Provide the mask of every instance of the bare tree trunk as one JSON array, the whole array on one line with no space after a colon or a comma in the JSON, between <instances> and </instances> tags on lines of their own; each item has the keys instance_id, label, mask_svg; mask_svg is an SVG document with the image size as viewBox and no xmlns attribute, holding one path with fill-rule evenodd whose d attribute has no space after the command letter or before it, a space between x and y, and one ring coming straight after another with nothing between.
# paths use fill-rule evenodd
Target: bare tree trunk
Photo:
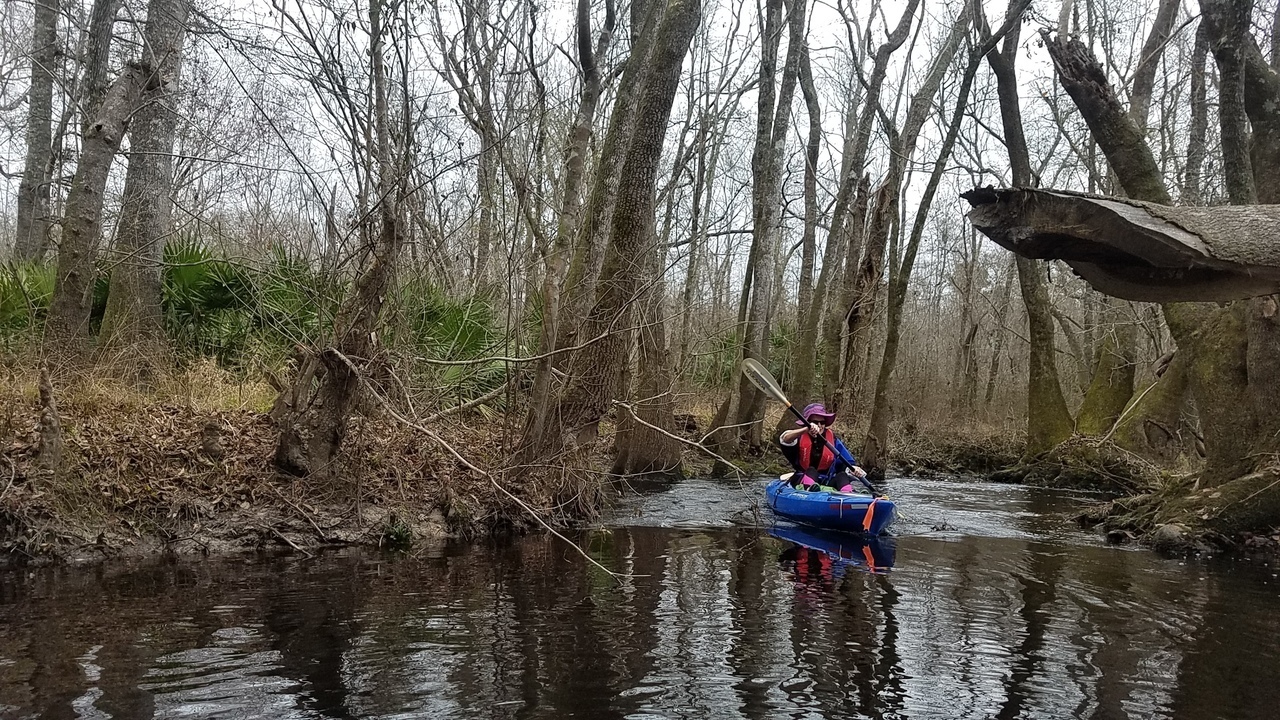
<instances>
[{"instance_id":1,"label":"bare tree trunk","mask_svg":"<svg viewBox=\"0 0 1280 720\"><path fill-rule=\"evenodd\" d=\"M993 332L995 336L993 344L991 363L984 395L984 408L989 409L994 397L996 383L999 373L1000 361L1004 340L1007 333L1004 326L1006 321L1013 278L1016 272L1015 258L1011 258L1005 273L996 307Z\"/></svg>"},{"instance_id":2,"label":"bare tree trunk","mask_svg":"<svg viewBox=\"0 0 1280 720\"><path fill-rule=\"evenodd\" d=\"M1188 369L1190 352L1178 352L1164 370L1151 385L1143 389L1118 422L1112 439L1117 445L1158 463L1169 464L1175 460L1183 444L1180 436L1182 431L1182 412L1189 379Z\"/></svg>"},{"instance_id":3,"label":"bare tree trunk","mask_svg":"<svg viewBox=\"0 0 1280 720\"><path fill-rule=\"evenodd\" d=\"M632 426L624 444L619 445L619 462L615 463L615 472L619 474L681 476L681 447L669 434L675 426L675 401L671 360L666 341L666 320L663 313L665 286L662 276L665 243L658 243L647 252L650 257L645 279L650 285L645 291L639 314L639 358L635 391L631 405L639 421ZM620 409L618 413L620 426L628 412Z\"/></svg>"},{"instance_id":4,"label":"bare tree trunk","mask_svg":"<svg viewBox=\"0 0 1280 720\"><path fill-rule=\"evenodd\" d=\"M1054 356L1055 348L1053 324L1046 285L1040 263L1018 256L1015 261L1022 295L1028 316L1030 348L1028 370L1027 455L1034 455L1050 448L1070 436L1073 423L1062 394ZM1022 123L1015 64L1020 26L1015 23L999 51L993 49L986 57L997 80L997 90L1014 186L1026 186L1032 183L1031 165Z\"/></svg>"},{"instance_id":5,"label":"bare tree trunk","mask_svg":"<svg viewBox=\"0 0 1280 720\"><path fill-rule=\"evenodd\" d=\"M180 75L183 43L189 6L186 0L150 0L142 50L154 77L130 128L131 148L124 188L121 217L118 223L111 286L102 327L102 342L107 353L125 352L127 356L115 358L117 366L135 378L146 379L162 363L168 349L161 306L163 249L170 232L173 176L172 154L178 118L175 99Z\"/></svg>"},{"instance_id":6,"label":"bare tree trunk","mask_svg":"<svg viewBox=\"0 0 1280 720\"><path fill-rule=\"evenodd\" d=\"M1189 385L1195 399L1205 446L1205 465L1200 474L1200 481L1207 485L1218 485L1246 473L1251 464L1248 456L1257 432L1257 425L1247 387L1248 357L1245 303L1237 303L1222 310L1189 303L1169 303L1164 306L1165 317L1182 354L1186 354L1189 365Z\"/></svg>"},{"instance_id":7,"label":"bare tree trunk","mask_svg":"<svg viewBox=\"0 0 1280 720\"><path fill-rule=\"evenodd\" d=\"M747 276L739 315L745 322L738 324L743 330L742 356L768 363L770 325L781 228L781 181L792 99L798 82L804 43L804 2L792 2L785 16L783 0L769 0L760 10L763 43L757 87L756 133L751 163L753 239L749 253ZM731 393L713 420L711 442L722 454L729 453L734 438L744 441L750 451L759 450L763 437L761 422L764 398L744 376L737 376ZM774 84L783 32L789 29L787 52L782 68L780 84ZM728 424L735 426L731 432L721 429Z\"/></svg>"},{"instance_id":8,"label":"bare tree trunk","mask_svg":"<svg viewBox=\"0 0 1280 720\"><path fill-rule=\"evenodd\" d=\"M986 51L994 48L1000 36L1009 31L1014 22L1021 22L1021 14L1027 3L1023 2L995 38L983 38L983 48L974 48L969 57L957 95L955 107L925 189L918 204L914 222L900 262L889 280L885 346L877 380L868 432L864 443L862 460L863 466L873 477L883 478L888 465L888 429L891 413L888 398L900 340L902 313L915 260L924 231L925 222L960 131L971 88ZM949 65L972 19L971 6L967 6L955 23L952 37L936 61L944 67ZM918 133L910 123L917 102L931 102L941 83L942 72L938 72L935 80L933 76L926 79L908 111L907 133ZM899 149L900 157L905 164L914 150L914 137L904 137ZM971 347L973 333L969 333L968 343Z\"/></svg>"},{"instance_id":9,"label":"bare tree trunk","mask_svg":"<svg viewBox=\"0 0 1280 720\"><path fill-rule=\"evenodd\" d=\"M849 345L851 357L859 349L852 346L852 338L844 344L843 330L858 296L853 278L861 252L866 229L866 217L870 194L869 179L864 176L865 160L875 117L880 109L880 97L891 56L907 40L920 0L909 0L895 28L878 48L874 57L872 72L866 86L867 92L855 131L846 137L845 154L842 160L842 182L840 190L844 195L846 204L842 206L839 194L833 211L832 230L828 238L829 249L832 242L847 250L841 304L831 310L823 340L824 395L837 411L842 398L837 390L845 384L840 372L847 363L842 363L842 345ZM846 215L849 200L855 200L852 214ZM829 263L825 263L819 279L821 285ZM867 191L863 193L860 183L867 184ZM846 242L845 233L854 233ZM820 289L816 297L826 294Z\"/></svg>"},{"instance_id":10,"label":"bare tree trunk","mask_svg":"<svg viewBox=\"0 0 1280 720\"><path fill-rule=\"evenodd\" d=\"M645 0L631 3L632 44L610 114L609 126L602 144L591 190L574 243L565 280L555 349L570 348L582 338L579 331L595 299L596 284L600 275L613 225L613 216L620 191L621 172L635 127L638 97L653 47L658 24L663 15L663 4L657 0ZM569 357L562 354L557 360L556 368L568 363Z\"/></svg>"},{"instance_id":11,"label":"bare tree trunk","mask_svg":"<svg viewBox=\"0 0 1280 720\"><path fill-rule=\"evenodd\" d=\"M1138 64L1135 70L1130 98L1130 115L1141 132L1146 132L1148 114L1156 75L1165 46L1168 40L1181 5L1180 0L1160 0L1151 30L1142 48Z\"/></svg>"},{"instance_id":12,"label":"bare tree trunk","mask_svg":"<svg viewBox=\"0 0 1280 720\"><path fill-rule=\"evenodd\" d=\"M53 153L52 142L52 100L57 42L59 0L34 0L35 11L32 37L31 68L31 82L28 94L28 110L26 134L26 159L17 197L14 257L20 260L39 260L43 255L47 244L48 206Z\"/></svg>"},{"instance_id":13,"label":"bare tree trunk","mask_svg":"<svg viewBox=\"0 0 1280 720\"><path fill-rule=\"evenodd\" d=\"M819 275L819 288L814 297L821 297L826 287L839 288L829 293L836 296L829 304L823 324L821 355L823 372L822 383L822 397L838 407L840 400L838 392L842 372L844 332L849 309L854 302L854 286L852 279L856 273L867 228L867 218L871 197L870 174L862 174L856 182L851 207L844 208L841 232L837 235L829 232L827 249L824 253L824 266ZM833 229L837 219L833 216ZM830 255L830 263L825 261Z\"/></svg>"},{"instance_id":14,"label":"bare tree trunk","mask_svg":"<svg viewBox=\"0 0 1280 720\"><path fill-rule=\"evenodd\" d=\"M929 72L910 101L901 134L892 128L886 128L892 150L887 177L876 195L876 203L858 271L851 279L854 299L847 321L848 342L837 407L849 407L849 391L860 387L862 381L859 363L852 361L860 356L857 350L870 346L870 330L879 294L886 247L894 223L898 221L900 197L907 162L914 152L917 140L942 81L966 34L971 20L971 5L965 5L942 46L938 49ZM887 393L882 397L878 386L872 404L872 426L864 451L864 466L882 476L887 459L882 438L887 435ZM885 357L879 375L886 379L896 361L896 320L890 316ZM910 251L912 263L919 240L917 236ZM894 291L891 278L889 297L892 304ZM880 418L876 416L875 405L882 405ZM952 124L958 134L958 117ZM905 274L901 291L905 297ZM921 212L927 212L928 204L923 204ZM923 217L919 215L922 233ZM925 191L931 203L931 194Z\"/></svg>"},{"instance_id":15,"label":"bare tree trunk","mask_svg":"<svg viewBox=\"0 0 1280 720\"><path fill-rule=\"evenodd\" d=\"M976 343L976 337L981 325L976 320L970 319L963 337L960 348L960 376L961 380L957 395L958 399L958 417L967 418L971 416L976 399L978 376L978 365Z\"/></svg>"},{"instance_id":16,"label":"bare tree trunk","mask_svg":"<svg viewBox=\"0 0 1280 720\"><path fill-rule=\"evenodd\" d=\"M573 238L581 226L581 196L584 183L586 162L595 115L603 85L598 59L605 57L612 41L615 19L612 0L606 2L606 17L596 47L592 48L590 33L590 0L578 0L576 25L579 63L583 85L579 98L579 105L566 144L563 192L555 239L545 260L545 271L542 292L542 318L539 341L539 352L545 354L554 349L560 323L560 312L566 272ZM546 355L536 365L523 438L542 437L547 412L553 398L552 387L554 356Z\"/></svg>"},{"instance_id":17,"label":"bare tree trunk","mask_svg":"<svg viewBox=\"0 0 1280 720\"><path fill-rule=\"evenodd\" d=\"M637 265L635 261L654 240L655 187L657 167L683 60L700 20L700 3L696 0L668 4L653 42L653 51L639 73L633 133L617 183L624 190L617 196L612 219L613 228L593 306L582 327L593 338L603 334L602 340L572 353L566 387L553 412L559 427L547 426L541 439L529 445L541 458L554 455L564 448L594 443L599 422L617 393L618 373L626 347L625 339L612 330L632 316L630 308L637 289Z\"/></svg>"},{"instance_id":18,"label":"bare tree trunk","mask_svg":"<svg viewBox=\"0 0 1280 720\"><path fill-rule=\"evenodd\" d=\"M82 62L83 70L79 99L83 116L83 122L86 127L91 123L110 86L108 81L109 71L109 59L112 45L115 19L123 0L94 0L91 10Z\"/></svg>"},{"instance_id":19,"label":"bare tree trunk","mask_svg":"<svg viewBox=\"0 0 1280 720\"><path fill-rule=\"evenodd\" d=\"M1208 120L1208 109L1205 70L1208 49L1208 37L1205 27L1202 23L1196 34L1192 61L1190 90L1191 116L1189 124L1189 135L1181 194L1181 202L1186 205L1197 205L1201 203L1201 176L1205 151L1205 142Z\"/></svg>"},{"instance_id":20,"label":"bare tree trunk","mask_svg":"<svg viewBox=\"0 0 1280 720\"><path fill-rule=\"evenodd\" d=\"M1042 33L1046 46L1057 70L1060 82L1085 117L1096 141L1103 150L1126 194L1130 197L1167 205L1172 203L1152 154L1142 134L1112 92L1104 71L1097 63L1088 47L1079 41L1061 36L1054 38Z\"/></svg>"},{"instance_id":21,"label":"bare tree trunk","mask_svg":"<svg viewBox=\"0 0 1280 720\"><path fill-rule=\"evenodd\" d=\"M782 0L768 0L763 21L764 41L757 94L757 130L752 158L753 194L753 234L754 276L748 317L744 330L743 355L767 364L769 355L770 320L781 231L781 180L792 100L797 83L804 38L806 7L802 0L792 0L784 23ZM746 426L741 433L751 451L758 449L762 442L761 420L764 398L743 374L739 379L740 401L734 423ZM775 86L776 64L784 28L790 29L780 86Z\"/></svg>"},{"instance_id":22,"label":"bare tree trunk","mask_svg":"<svg viewBox=\"0 0 1280 720\"><path fill-rule=\"evenodd\" d=\"M1225 184L1232 204L1241 205L1257 204L1258 200L1250 154L1249 120L1245 107L1245 74L1242 43L1247 36L1252 2L1234 2L1225 4L1206 3L1203 21L1209 32L1210 46L1213 51L1219 72L1219 114Z\"/></svg>"},{"instance_id":23,"label":"bare tree trunk","mask_svg":"<svg viewBox=\"0 0 1280 720\"><path fill-rule=\"evenodd\" d=\"M477 174L478 214L476 226L476 247L470 280L473 291L481 295L486 295L493 289L490 266L490 257L494 243L494 227L497 213L498 158L497 135L481 128L476 132L481 147L477 161ZM478 110L488 121L485 127L492 127L492 108L486 105Z\"/></svg>"},{"instance_id":24,"label":"bare tree trunk","mask_svg":"<svg viewBox=\"0 0 1280 720\"><path fill-rule=\"evenodd\" d=\"M1096 355L1092 379L1078 413L1076 423L1076 432L1082 435L1101 436L1109 431L1124 410L1133 394L1134 364L1131 352L1132 340L1127 341L1120 335L1131 330L1126 327L1117 327L1105 335Z\"/></svg>"},{"instance_id":25,"label":"bare tree trunk","mask_svg":"<svg viewBox=\"0 0 1280 720\"><path fill-rule=\"evenodd\" d=\"M68 197L59 253L55 288L45 328L46 345L76 352L83 350L88 339L96 256L101 235L103 195L110 167L131 120L138 107L151 72L144 66L135 63L127 66L102 99L93 121L84 133L80 158Z\"/></svg>"},{"instance_id":26,"label":"bare tree trunk","mask_svg":"<svg viewBox=\"0 0 1280 720\"><path fill-rule=\"evenodd\" d=\"M976 337L981 326L975 312L975 302L974 297L977 292L977 273L979 265L980 250L977 230L971 227L968 233L969 237L965 242L966 251L963 257L963 284L960 288L961 317L959 330L961 334L953 366L952 377L961 379L950 400L951 415L958 418L968 417L972 412L976 399L978 378Z\"/></svg>"},{"instance_id":27,"label":"bare tree trunk","mask_svg":"<svg viewBox=\"0 0 1280 720\"><path fill-rule=\"evenodd\" d=\"M805 152L805 163L803 187L804 201L804 222L801 241L802 251L799 284L797 296L797 325L799 344L807 341L808 347L803 350L797 346L795 356L797 361L791 387L793 393L800 397L807 397L811 391L815 374L813 344L817 337L807 336L804 331L810 324L810 315L821 308L821 301L815 301L813 289L816 254L816 232L818 217L817 178L821 144L823 139L821 108L810 65L809 51L806 43L800 59L800 84L808 116L808 134Z\"/></svg>"},{"instance_id":28,"label":"bare tree trunk","mask_svg":"<svg viewBox=\"0 0 1280 720\"><path fill-rule=\"evenodd\" d=\"M709 130L704 130L698 145L693 182L688 257L681 301L679 347L675 365L681 375L687 373L690 355L694 297L698 287L698 280L702 272L701 262L707 235L705 215L709 210L719 151L718 145L708 158ZM708 119L704 113L704 123Z\"/></svg>"}]
</instances>

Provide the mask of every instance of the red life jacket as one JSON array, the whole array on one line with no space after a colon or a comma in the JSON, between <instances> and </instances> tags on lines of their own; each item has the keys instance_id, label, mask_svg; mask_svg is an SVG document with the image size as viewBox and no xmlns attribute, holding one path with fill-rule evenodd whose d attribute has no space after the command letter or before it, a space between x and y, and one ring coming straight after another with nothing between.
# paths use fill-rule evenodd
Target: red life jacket
<instances>
[{"instance_id":1,"label":"red life jacket","mask_svg":"<svg viewBox=\"0 0 1280 720\"><path fill-rule=\"evenodd\" d=\"M824 436L827 441L821 448L821 453L816 470L820 473L826 472L832 465L835 459L834 452L830 449L834 446L835 440L832 432L829 428L824 430ZM800 467L806 472L811 470L811 455L815 439L808 432L804 432L798 440L798 448Z\"/></svg>"}]
</instances>

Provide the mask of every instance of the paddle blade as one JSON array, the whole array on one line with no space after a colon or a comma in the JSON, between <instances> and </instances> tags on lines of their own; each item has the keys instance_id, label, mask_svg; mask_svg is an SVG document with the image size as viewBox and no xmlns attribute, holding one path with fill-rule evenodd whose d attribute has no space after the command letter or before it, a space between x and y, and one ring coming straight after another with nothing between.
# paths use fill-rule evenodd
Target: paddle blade
<instances>
[{"instance_id":1,"label":"paddle blade","mask_svg":"<svg viewBox=\"0 0 1280 720\"><path fill-rule=\"evenodd\" d=\"M790 404L779 385L766 368L754 359L748 358L743 361L741 369L751 383L760 390L779 402Z\"/></svg>"}]
</instances>

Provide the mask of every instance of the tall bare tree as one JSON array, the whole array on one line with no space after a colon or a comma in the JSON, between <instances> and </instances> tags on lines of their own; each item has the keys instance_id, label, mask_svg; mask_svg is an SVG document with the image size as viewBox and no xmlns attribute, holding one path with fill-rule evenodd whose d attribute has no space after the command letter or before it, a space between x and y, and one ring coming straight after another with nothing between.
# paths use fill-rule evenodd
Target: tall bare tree
<instances>
[{"instance_id":1,"label":"tall bare tree","mask_svg":"<svg viewBox=\"0 0 1280 720\"><path fill-rule=\"evenodd\" d=\"M612 0L606 2L605 15L596 44L592 45L589 0L578 0L575 24L578 62L582 85L580 90L578 107L566 140L561 204L553 245L545 249L539 351L543 356L536 365L524 433L526 437L541 437L552 398L553 365L555 342L559 332L562 296L574 237L582 226L582 193L587 177L586 168L592 131L603 85L601 65L612 43L616 19Z\"/></svg>"},{"instance_id":2,"label":"tall bare tree","mask_svg":"<svg viewBox=\"0 0 1280 720\"><path fill-rule=\"evenodd\" d=\"M136 376L151 375L157 362L163 363L167 344L161 303L163 250L171 230L174 140L178 119L176 104L189 5L187 0L152 0L143 34L142 51L153 77L147 80L148 90L131 124L129 164L123 194L121 216L117 226L111 285L102 328L102 344L108 353L126 352L128 357L116 358L119 367Z\"/></svg>"},{"instance_id":3,"label":"tall bare tree","mask_svg":"<svg viewBox=\"0 0 1280 720\"><path fill-rule=\"evenodd\" d=\"M46 346L82 351L89 336L89 322L96 271L96 259L102 232L103 197L110 168L150 81L154 78L145 58L128 64L109 86L105 85L114 19L118 4L113 0L97 0L92 10L83 86L85 114L80 156L67 200L59 249L54 293L45 327Z\"/></svg>"},{"instance_id":4,"label":"tall bare tree","mask_svg":"<svg viewBox=\"0 0 1280 720\"><path fill-rule=\"evenodd\" d=\"M971 46L950 120L924 192L917 206L915 219L901 259L890 274L885 347L876 386L869 429L863 448L862 463L871 475L883 477L888 459L889 392L900 340L902 312L911 275L924 231L925 222L960 131L972 86L984 56L995 49L1001 38L1020 22L1029 2L1024 0L1011 5L1004 24L994 36L986 34ZM949 64L978 7L967 5L953 26L952 34L936 62ZM931 74L922 85L911 105L912 110L918 101L931 102L941 80ZM898 149L904 163L913 151L905 132ZM905 131L911 131L911 109Z\"/></svg>"},{"instance_id":5,"label":"tall bare tree","mask_svg":"<svg viewBox=\"0 0 1280 720\"><path fill-rule=\"evenodd\" d=\"M757 85L756 129L751 160L752 182L752 238L739 307L739 326L742 330L742 356L768 362L770 326L781 231L781 181L792 101L798 83L804 40L806 10L803 2L795 1L787 8L781 0L769 0L761 8L762 43ZM752 451L760 447L763 435L760 422L764 398L743 375L722 403L713 422L712 444L723 450L742 439ZM779 76L778 62L784 33L787 37L787 50Z\"/></svg>"},{"instance_id":6,"label":"tall bare tree","mask_svg":"<svg viewBox=\"0 0 1280 720\"><path fill-rule=\"evenodd\" d=\"M1027 417L1027 454L1035 454L1049 449L1071 435L1073 422L1063 396L1056 366L1053 322L1043 266L1033 260L1018 256L1016 260L1018 277L1029 323L1030 357L1028 367ZM1024 133L1015 64L1021 23L1015 23L1005 38L1001 49L992 49L986 56L996 78L1001 117L1010 161L1011 179L1013 187L1030 186L1033 182L1030 158Z\"/></svg>"},{"instance_id":7,"label":"tall bare tree","mask_svg":"<svg viewBox=\"0 0 1280 720\"><path fill-rule=\"evenodd\" d=\"M633 129L622 159L609 237L593 304L582 325L583 333L592 343L571 353L566 384L543 429L542 437L526 439L522 459L553 457L563 450L588 446L596 439L600 420L616 397L627 344L623 332L631 320L647 248L655 241L654 217L657 169L684 58L701 18L700 0L672 0L664 5L655 0L651 6L655 22L646 25L654 29L647 61L627 67L635 86L634 117L624 119ZM615 114L608 134L615 139L616 124L624 120ZM596 190L603 190L598 180Z\"/></svg>"},{"instance_id":8,"label":"tall bare tree","mask_svg":"<svg viewBox=\"0 0 1280 720\"><path fill-rule=\"evenodd\" d=\"M50 184L53 162L52 109L60 0L35 0L31 60L31 79L27 102L26 157L22 178L19 186L16 212L14 256L19 259L39 259L45 254L47 241Z\"/></svg>"},{"instance_id":9,"label":"tall bare tree","mask_svg":"<svg viewBox=\"0 0 1280 720\"><path fill-rule=\"evenodd\" d=\"M871 346L870 331L884 270L885 252L899 219L899 204L907 162L914 153L917 141L931 110L944 76L965 38L972 18L970 5L966 5L953 25L934 57L929 71L910 100L901 132L889 121L884 121L891 156L885 179L875 194L875 202L857 272L845 281L850 283L852 300L847 321L848 335L844 366L840 386L841 404L848 406L851 391L860 386L859 361L862 349ZM864 455L870 450L874 456L868 469L882 472L884 459L879 450L871 449L864 446ZM922 204L917 212L927 214L933 195L926 190L927 204ZM877 421L884 422L887 432L887 405ZM905 275L900 291L905 293ZM947 147L942 159L950 155ZM889 371L895 360L890 357ZM935 171L940 181L941 169Z\"/></svg>"},{"instance_id":10,"label":"tall bare tree","mask_svg":"<svg viewBox=\"0 0 1280 720\"><path fill-rule=\"evenodd\" d=\"M845 327L850 320L857 295L852 276L862 254L869 199L868 192L863 191L870 181L865 174L866 159L875 120L881 109L880 99L892 55L905 43L915 22L915 15L920 0L908 0L897 24L874 53L872 71L866 83L866 93L853 134L846 136L846 144L842 158L841 183L832 212L831 231L828 235L828 244L835 243L845 252L844 283L832 278L829 287L844 287L836 305L829 311L827 324L823 339L823 394L838 410L842 399L842 372L847 363L843 351L848 339ZM815 297L820 299L824 294L822 286L828 264L824 263ZM816 321L815 312L810 311L809 323ZM830 265L834 274L839 264L838 260ZM846 131L851 128L847 120Z\"/></svg>"}]
</instances>

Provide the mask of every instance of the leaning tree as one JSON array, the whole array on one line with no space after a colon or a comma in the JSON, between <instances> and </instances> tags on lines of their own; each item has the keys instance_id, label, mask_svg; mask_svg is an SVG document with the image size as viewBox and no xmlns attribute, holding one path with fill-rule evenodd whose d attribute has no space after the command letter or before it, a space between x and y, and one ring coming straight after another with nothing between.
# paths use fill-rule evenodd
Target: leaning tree
<instances>
[{"instance_id":1,"label":"leaning tree","mask_svg":"<svg viewBox=\"0 0 1280 720\"><path fill-rule=\"evenodd\" d=\"M1124 504L1128 512L1115 521L1143 531L1169 525L1168 535L1181 536L1187 527L1198 533L1230 534L1280 526L1280 434L1280 248L1273 240L1280 231L1280 206L1254 204L1277 201L1280 189L1265 180L1280 172L1280 78L1267 63L1251 31L1252 3L1229 0L1201 0L1202 32L1218 66L1223 165L1231 206L1175 207L1139 125L1121 104L1089 47L1073 37L1043 35L1063 87L1072 98L1128 198L1100 197L1031 188L978 189L965 194L974 207L969 216L978 229L1022 257L1061 259L1100 292L1126 299L1159 302L1175 341L1204 437L1206 458L1190 487L1175 483L1159 494Z\"/></svg>"}]
</instances>

